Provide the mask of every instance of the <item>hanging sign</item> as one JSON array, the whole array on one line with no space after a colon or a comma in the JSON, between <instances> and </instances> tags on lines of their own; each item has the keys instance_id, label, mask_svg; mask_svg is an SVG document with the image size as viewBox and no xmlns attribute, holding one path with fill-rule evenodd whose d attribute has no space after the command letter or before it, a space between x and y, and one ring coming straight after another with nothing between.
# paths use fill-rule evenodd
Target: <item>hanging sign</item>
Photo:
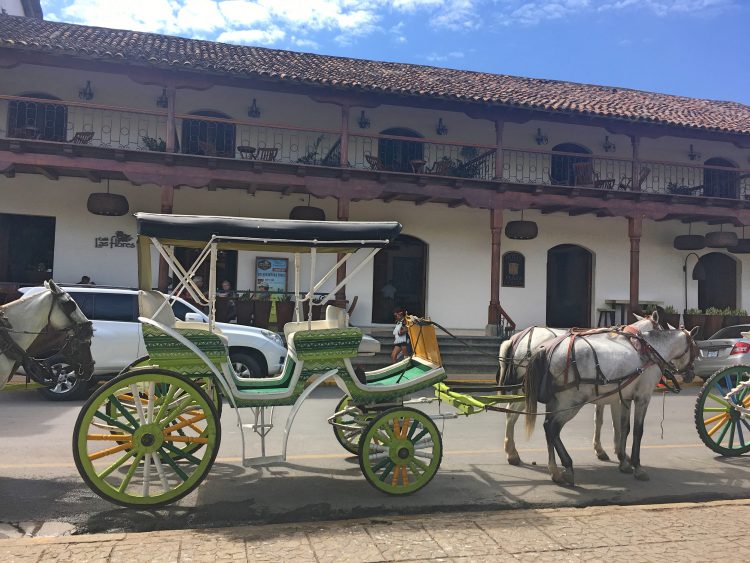
<instances>
[{"instance_id":1,"label":"hanging sign","mask_svg":"<svg viewBox=\"0 0 750 563\"><path fill-rule=\"evenodd\" d=\"M270 293L287 292L288 268L288 258L278 258L256 257L256 283L255 287L256 291L263 285L267 285Z\"/></svg>"}]
</instances>

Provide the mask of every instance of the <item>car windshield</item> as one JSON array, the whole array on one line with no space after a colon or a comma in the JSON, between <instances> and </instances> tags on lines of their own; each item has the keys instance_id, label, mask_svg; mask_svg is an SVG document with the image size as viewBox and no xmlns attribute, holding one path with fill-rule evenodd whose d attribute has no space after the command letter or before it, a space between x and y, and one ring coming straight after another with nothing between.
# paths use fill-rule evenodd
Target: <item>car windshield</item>
<instances>
[{"instance_id":1,"label":"car windshield","mask_svg":"<svg viewBox=\"0 0 750 563\"><path fill-rule=\"evenodd\" d=\"M738 339L742 338L741 333L750 331L750 325L737 325L735 326L725 327L714 334L709 340L726 339Z\"/></svg>"}]
</instances>

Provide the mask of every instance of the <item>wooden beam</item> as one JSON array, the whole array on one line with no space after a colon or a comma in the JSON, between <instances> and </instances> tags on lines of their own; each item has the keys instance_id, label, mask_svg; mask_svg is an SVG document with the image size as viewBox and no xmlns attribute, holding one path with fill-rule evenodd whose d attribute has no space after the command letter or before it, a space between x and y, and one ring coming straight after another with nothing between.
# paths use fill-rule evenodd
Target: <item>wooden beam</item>
<instances>
[{"instance_id":1,"label":"wooden beam","mask_svg":"<svg viewBox=\"0 0 750 563\"><path fill-rule=\"evenodd\" d=\"M451 202L448 205L449 208L456 208L460 206L466 205L466 201L462 199Z\"/></svg>"},{"instance_id":2,"label":"wooden beam","mask_svg":"<svg viewBox=\"0 0 750 563\"><path fill-rule=\"evenodd\" d=\"M630 288L627 324L633 321L632 313L639 307L639 263L640 241L642 234L642 216L628 217L628 234L630 241Z\"/></svg>"},{"instance_id":3,"label":"wooden beam","mask_svg":"<svg viewBox=\"0 0 750 563\"><path fill-rule=\"evenodd\" d=\"M91 170L85 170L84 173L85 177L94 183L100 183L101 181L101 175Z\"/></svg>"},{"instance_id":4,"label":"wooden beam","mask_svg":"<svg viewBox=\"0 0 750 563\"><path fill-rule=\"evenodd\" d=\"M294 186L290 185L286 185L281 191L282 195L287 196L291 194L294 190Z\"/></svg>"},{"instance_id":5,"label":"wooden beam","mask_svg":"<svg viewBox=\"0 0 750 563\"><path fill-rule=\"evenodd\" d=\"M416 200L414 202L416 206L420 206L432 201L433 198L429 196L425 196Z\"/></svg>"},{"instance_id":6,"label":"wooden beam","mask_svg":"<svg viewBox=\"0 0 750 563\"><path fill-rule=\"evenodd\" d=\"M392 201L396 200L401 195L398 193L392 193L388 195L383 197L382 200L385 203L389 203Z\"/></svg>"},{"instance_id":7,"label":"wooden beam","mask_svg":"<svg viewBox=\"0 0 750 563\"><path fill-rule=\"evenodd\" d=\"M43 175L48 179L56 182L59 178L59 174L54 170L48 167L40 166L35 167L37 172Z\"/></svg>"},{"instance_id":8,"label":"wooden beam","mask_svg":"<svg viewBox=\"0 0 750 563\"><path fill-rule=\"evenodd\" d=\"M488 309L488 327L496 324L499 313L500 299L501 259L501 246L503 223L503 209L490 209L491 259L490 286L490 299Z\"/></svg>"}]
</instances>

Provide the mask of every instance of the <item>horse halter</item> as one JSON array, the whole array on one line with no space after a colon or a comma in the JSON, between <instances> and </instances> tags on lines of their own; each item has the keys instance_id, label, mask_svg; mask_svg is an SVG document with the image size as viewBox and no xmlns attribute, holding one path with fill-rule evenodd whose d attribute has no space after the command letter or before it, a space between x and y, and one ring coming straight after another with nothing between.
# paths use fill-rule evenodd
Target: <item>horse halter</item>
<instances>
[{"instance_id":1,"label":"horse halter","mask_svg":"<svg viewBox=\"0 0 750 563\"><path fill-rule=\"evenodd\" d=\"M80 378L89 379L93 373L94 363L90 351L90 345L93 334L93 326L91 321L77 322L73 317L73 313L78 309L74 300L68 296L68 300L62 301L63 293L52 292L54 300L48 316L48 325L56 301L60 308L71 323L70 327L58 330L66 333L65 342L59 352L69 364L76 367L76 373Z\"/></svg>"}]
</instances>

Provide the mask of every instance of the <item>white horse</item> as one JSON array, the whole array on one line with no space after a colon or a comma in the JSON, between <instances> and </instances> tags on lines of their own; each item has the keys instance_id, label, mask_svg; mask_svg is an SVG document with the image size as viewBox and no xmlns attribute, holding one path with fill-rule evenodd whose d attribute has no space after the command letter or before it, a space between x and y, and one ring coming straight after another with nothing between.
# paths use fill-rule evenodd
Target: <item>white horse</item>
<instances>
[{"instance_id":1,"label":"white horse","mask_svg":"<svg viewBox=\"0 0 750 563\"><path fill-rule=\"evenodd\" d=\"M571 329L558 329L534 326L516 334L501 344L499 352L500 365L497 382L502 386L522 386L529 360L533 352L540 344L567 333ZM512 465L520 465L521 461L514 439L514 429L520 413L507 413L506 418L504 447L508 463ZM595 404L595 431L592 445L599 460L608 461L609 457L601 444L601 430L603 423L604 404ZM651 316L642 317L634 315L638 321L629 325L636 331L660 330L658 313L654 312ZM620 429L620 404L613 401L610 405L613 425L615 454L619 457ZM509 407L513 410L513 404L509 402Z\"/></svg>"},{"instance_id":2,"label":"white horse","mask_svg":"<svg viewBox=\"0 0 750 563\"><path fill-rule=\"evenodd\" d=\"M543 344L533 355L528 365L525 383L527 428L530 434L533 430L538 398L542 395L547 404L544 426L549 456L548 468L554 482L575 484L572 460L561 440L560 433L565 424L574 417L585 404L596 401L622 403L620 419L620 470L627 473L633 472L637 480L648 480L648 476L640 464L640 446L646 412L654 389L664 370L681 371L690 366L698 355L698 350L693 338L698 328L689 331L677 329L644 332L639 336L623 334L603 333L580 337L571 336L560 342L554 341ZM626 439L630 431L630 404L635 400L634 431L630 462L624 457ZM559 456L564 469L560 470L556 465L555 451Z\"/></svg>"},{"instance_id":3,"label":"white horse","mask_svg":"<svg viewBox=\"0 0 750 563\"><path fill-rule=\"evenodd\" d=\"M47 339L60 341L60 335L65 337L60 351L70 365L76 367L83 380L91 376L94 364L90 349L92 333L91 324L71 297L51 280L46 282L44 291L28 294L17 300L0 307L0 376L0 390L4 387L21 364L29 377L40 383L48 385L57 383L51 380L51 374L32 358L26 352L33 343L40 348L47 348L41 340Z\"/></svg>"}]
</instances>

